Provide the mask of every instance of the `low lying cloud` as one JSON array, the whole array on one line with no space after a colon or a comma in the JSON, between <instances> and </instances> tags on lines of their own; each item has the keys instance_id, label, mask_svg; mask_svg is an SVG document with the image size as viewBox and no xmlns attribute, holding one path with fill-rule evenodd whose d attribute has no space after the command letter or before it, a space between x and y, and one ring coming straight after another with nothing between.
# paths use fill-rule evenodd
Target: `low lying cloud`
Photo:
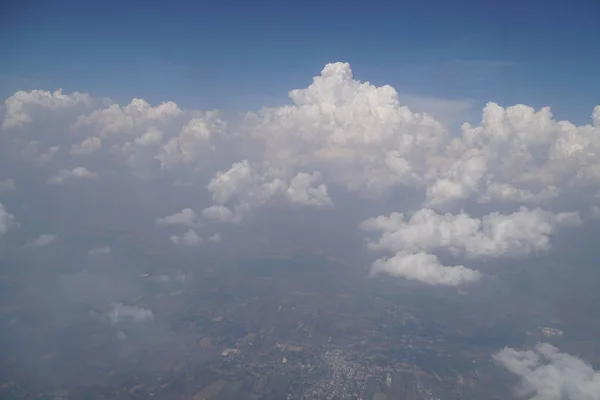
<instances>
[{"instance_id":1,"label":"low lying cloud","mask_svg":"<svg viewBox=\"0 0 600 400\"><path fill-rule=\"evenodd\" d=\"M517 393L524 398L535 400L600 400L600 372L593 369L591 365L576 357L559 351L556 347L546 343L541 343L533 350L517 350L510 348L505 348L494 356L495 361L520 379L520 385Z\"/></svg>"},{"instance_id":2,"label":"low lying cloud","mask_svg":"<svg viewBox=\"0 0 600 400\"><path fill-rule=\"evenodd\" d=\"M113 303L112 308L108 315L111 321L114 323L125 321L141 322L151 320L155 317L154 316L152 310L147 309L135 306L130 306L119 303Z\"/></svg>"}]
</instances>

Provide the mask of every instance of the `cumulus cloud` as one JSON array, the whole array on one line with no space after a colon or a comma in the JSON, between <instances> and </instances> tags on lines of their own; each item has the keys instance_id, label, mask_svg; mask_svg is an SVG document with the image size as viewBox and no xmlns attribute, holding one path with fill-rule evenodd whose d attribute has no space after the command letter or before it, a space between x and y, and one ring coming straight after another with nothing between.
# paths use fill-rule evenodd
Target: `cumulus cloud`
<instances>
[{"instance_id":1,"label":"cumulus cloud","mask_svg":"<svg viewBox=\"0 0 600 400\"><path fill-rule=\"evenodd\" d=\"M523 351L510 348L505 348L494 356L495 361L520 378L521 382L517 392L523 397L534 400L600 400L600 372L594 370L591 365L576 357L559 351L556 347L546 343L541 343L536 346L534 350Z\"/></svg>"},{"instance_id":2,"label":"cumulus cloud","mask_svg":"<svg viewBox=\"0 0 600 400\"><path fill-rule=\"evenodd\" d=\"M371 275L378 275L384 273L393 276L401 277L434 285L442 285L455 286L476 281L481 278L481 273L463 266L444 266L439 263L438 258L434 255L422 252L416 253L411 253L402 251L397 253L392 257L379 259L372 264Z\"/></svg>"},{"instance_id":3,"label":"cumulus cloud","mask_svg":"<svg viewBox=\"0 0 600 400\"><path fill-rule=\"evenodd\" d=\"M456 214L439 214L431 209L422 209L416 212L407 220L403 214L399 213L368 219L361 224L362 229L369 232L380 232L380 238L368 241L368 248L372 250L384 250L396 253L393 257L376 260L371 268L373 274L386 273L433 284L458 285L475 281L481 277L481 273L462 266L443 266L439 264L437 257L428 252L445 250L456 256L463 256L467 258L496 257L507 255L512 256L525 256L531 253L548 250L550 246L550 235L559 227L580 225L582 221L578 213L554 213L537 209L532 210L522 207L519 211L509 214L492 213L480 219L474 218L463 212Z\"/></svg>"},{"instance_id":4,"label":"cumulus cloud","mask_svg":"<svg viewBox=\"0 0 600 400\"><path fill-rule=\"evenodd\" d=\"M221 133L224 129L226 124L219 116L219 112L213 111L192 119L183 127L178 135L172 138L161 148L160 153L155 157L160 161L162 168L169 168L179 164L189 164L195 161L202 155L215 150L215 148L211 141L213 135Z\"/></svg>"},{"instance_id":5,"label":"cumulus cloud","mask_svg":"<svg viewBox=\"0 0 600 400\"><path fill-rule=\"evenodd\" d=\"M493 257L532 256L551 248L551 239L560 229L583 224L582 217L598 216L597 188L600 184L600 106L594 108L590 124L580 126L554 119L549 108L536 109L522 104L508 107L487 103L477 124L466 123L456 132L427 113L419 113L402 104L407 102L455 123L454 114L467 112L472 104L399 95L390 85L378 86L355 78L348 63L327 64L307 87L289 91L290 104L265 108L228 120L217 110L185 110L173 101L152 105L139 97L124 105L78 92L20 91L6 99L0 150L6 158L25 154L49 185L64 185L66 190L76 190L77 185L65 184L86 180L95 185L116 185L144 188L137 199L111 199L112 204L150 204L168 183L174 194L173 210L191 206L167 217L147 206L149 220L161 225L183 225L190 230L169 237L174 244L196 246L215 232L201 230L215 222L243 224L253 212L265 216L270 208L288 207L289 213L312 212L341 212L368 236L367 249L389 253L372 263L372 275L385 273L437 285L459 285L481 278L472 260ZM359 203L369 204L374 213L356 217ZM460 259L445 265L440 261L446 252ZM12 180L0 181L0 190L15 186ZM141 200L145 190L153 195ZM11 174L21 186L20 176Z\"/></svg>"},{"instance_id":6,"label":"cumulus cloud","mask_svg":"<svg viewBox=\"0 0 600 400\"><path fill-rule=\"evenodd\" d=\"M80 104L89 105L92 101L88 94L76 92L65 94L60 89L52 92L41 90L34 90L30 92L22 91L17 92L5 100L5 115L2 124L2 129L9 129L18 128L32 121L32 117L29 110L33 107L37 107L53 111L58 112L62 109L69 108Z\"/></svg>"},{"instance_id":7,"label":"cumulus cloud","mask_svg":"<svg viewBox=\"0 0 600 400\"><path fill-rule=\"evenodd\" d=\"M206 218L210 220L222 222L239 222L240 220L239 216L237 216L228 208L222 205L214 205L207 208L202 211L202 215Z\"/></svg>"},{"instance_id":8,"label":"cumulus cloud","mask_svg":"<svg viewBox=\"0 0 600 400\"><path fill-rule=\"evenodd\" d=\"M168 216L157 218L156 223L163 225L183 225L192 226L196 224L197 220L197 215L193 210L189 208L185 208L179 212Z\"/></svg>"},{"instance_id":9,"label":"cumulus cloud","mask_svg":"<svg viewBox=\"0 0 600 400\"><path fill-rule=\"evenodd\" d=\"M333 205L328 193L326 185L321 182L321 174L317 172L311 174L300 172L286 182L284 176L275 171L263 167L259 165L252 166L247 159L233 164L229 170L217 172L215 176L209 183L207 188L212 194L212 198L216 205L207 208L202 212L207 218L223 222L237 222L241 221L245 213L254 208L260 207L270 202L278 199L305 206L321 207ZM232 203L233 212L224 205Z\"/></svg>"},{"instance_id":10,"label":"cumulus cloud","mask_svg":"<svg viewBox=\"0 0 600 400\"><path fill-rule=\"evenodd\" d=\"M432 204L473 197L486 201L491 197L505 202L538 203L558 197L565 190L569 188L586 191L598 184L600 177L600 142L598 138L600 106L595 107L592 125L576 126L566 121L555 121L548 106L537 111L526 105L518 105L504 108L494 103L488 103L484 109L481 121L477 126L464 123L460 137L452 140L445 153L431 168L431 182L428 186L427 199Z\"/></svg>"},{"instance_id":11,"label":"cumulus cloud","mask_svg":"<svg viewBox=\"0 0 600 400\"><path fill-rule=\"evenodd\" d=\"M382 232L378 240L369 242L369 248L375 250L404 251L430 251L444 248L455 254L473 258L486 256L493 257L504 255L527 255L532 252L547 250L550 245L550 235L559 227L580 225L582 221L578 213L554 213L537 208L532 210L522 207L519 211L509 214L492 213L480 219L474 218L463 212L456 214L439 214L431 209L422 209L413 214L408 221L402 213L394 213L387 217L382 216L370 219L362 223L362 228L368 231Z\"/></svg>"},{"instance_id":12,"label":"cumulus cloud","mask_svg":"<svg viewBox=\"0 0 600 400\"><path fill-rule=\"evenodd\" d=\"M93 179L98 175L84 167L75 167L74 169L70 170L65 169L60 171L55 175L49 178L47 182L51 185L60 185L80 180L86 180Z\"/></svg>"},{"instance_id":13,"label":"cumulus cloud","mask_svg":"<svg viewBox=\"0 0 600 400\"><path fill-rule=\"evenodd\" d=\"M317 186L314 186L321 178L319 173L308 174L306 173L298 173L291 181L287 189L286 194L291 202L303 205L324 206L329 206L333 204L327 192L327 187L322 183Z\"/></svg>"},{"instance_id":14,"label":"cumulus cloud","mask_svg":"<svg viewBox=\"0 0 600 400\"><path fill-rule=\"evenodd\" d=\"M173 235L169 238L174 244L187 246L192 247L197 246L202 243L202 239L195 230L190 229L181 235Z\"/></svg>"},{"instance_id":15,"label":"cumulus cloud","mask_svg":"<svg viewBox=\"0 0 600 400\"><path fill-rule=\"evenodd\" d=\"M325 179L368 196L383 193L396 185L418 185L422 179L426 159L443 145L447 132L441 124L428 115L412 113L406 106L400 105L397 92L390 86L377 87L367 82L361 82L354 79L348 63L335 63L327 65L308 88L293 90L288 94L294 105L277 108L268 108L246 115L245 127L260 144L262 149L262 160L278 172L279 178L290 170L311 170L322 171Z\"/></svg>"}]
</instances>

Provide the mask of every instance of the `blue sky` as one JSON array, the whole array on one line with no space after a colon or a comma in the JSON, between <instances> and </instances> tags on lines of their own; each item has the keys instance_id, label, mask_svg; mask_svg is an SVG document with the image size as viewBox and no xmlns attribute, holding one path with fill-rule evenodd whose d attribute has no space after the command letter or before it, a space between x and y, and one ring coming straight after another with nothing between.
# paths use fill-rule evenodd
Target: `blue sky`
<instances>
[{"instance_id":1,"label":"blue sky","mask_svg":"<svg viewBox=\"0 0 600 400\"><path fill-rule=\"evenodd\" d=\"M239 111L286 102L289 89L306 87L327 62L350 61L356 78L378 84L391 84L402 94L457 100L470 99L478 112L485 102L494 101L504 105L523 103L537 107L549 105L557 118L589 123L593 106L600 103L600 54L597 50L600 33L600 3L596 0L557 1L434 1L326 2L306 1L293 5L289 2L267 1L243 2L164 1L13 1L3 2L0 20L2 59L0 66L0 96L5 97L19 89L50 89L79 90L125 102L134 97L141 97L151 102L174 100L186 107L211 108Z\"/></svg>"}]
</instances>

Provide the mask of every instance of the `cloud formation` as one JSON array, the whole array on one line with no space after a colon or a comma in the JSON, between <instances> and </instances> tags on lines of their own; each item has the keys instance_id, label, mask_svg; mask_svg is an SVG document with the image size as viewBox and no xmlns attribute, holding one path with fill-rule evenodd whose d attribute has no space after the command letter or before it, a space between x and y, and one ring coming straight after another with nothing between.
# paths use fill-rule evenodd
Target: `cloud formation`
<instances>
[{"instance_id":1,"label":"cloud formation","mask_svg":"<svg viewBox=\"0 0 600 400\"><path fill-rule=\"evenodd\" d=\"M185 208L179 212L172 215L167 216L159 218L157 218L156 223L164 225L182 225L193 226L196 222L197 217L195 212L189 208Z\"/></svg>"},{"instance_id":2,"label":"cloud formation","mask_svg":"<svg viewBox=\"0 0 600 400\"><path fill-rule=\"evenodd\" d=\"M20 172L30 184L41 181L76 193L80 184L112 189L116 198L105 204L142 204L156 231L163 233L165 245L194 247L227 240L226 223L242 224L250 217L286 206L291 216L301 208L325 217L341 209L337 217L353 221L367 237L367 249L390 254L374 259L371 275L388 274L436 285L457 285L475 282L483 276L475 263L494 257L525 257L551 250L552 238L559 230L581 226L585 218L599 215L600 199L596 192L600 184L600 105L593 109L590 125L577 126L567 121L555 121L549 108L535 109L525 105L505 107L488 102L477 124L464 123L457 133L428 114L416 113L400 102L402 98L391 85L378 86L355 79L348 63L327 64L306 88L289 91L290 104L265 108L228 120L217 110L186 110L171 100L154 106L141 98L124 105L79 92L20 91L6 99L2 129L2 156L15 164L15 174L0 181L0 194L20 192ZM23 216L9 214L4 206L0 209L0 233L6 233L10 223ZM141 188L157 200L140 198L126 187ZM359 218L359 204L368 204L375 214ZM161 198L170 206L153 208Z\"/></svg>"},{"instance_id":3,"label":"cloud formation","mask_svg":"<svg viewBox=\"0 0 600 400\"><path fill-rule=\"evenodd\" d=\"M6 207L1 203L0 204L0 235L3 235L7 233L10 227L14 226L16 223L15 217L7 211Z\"/></svg>"},{"instance_id":4,"label":"cloud formation","mask_svg":"<svg viewBox=\"0 0 600 400\"><path fill-rule=\"evenodd\" d=\"M174 244L183 245L191 247L197 246L202 243L202 239L195 230L189 228L184 234L180 235L172 235L170 238Z\"/></svg>"},{"instance_id":5,"label":"cloud formation","mask_svg":"<svg viewBox=\"0 0 600 400\"><path fill-rule=\"evenodd\" d=\"M518 389L518 394L525 398L533 400L600 400L600 372L594 370L591 365L576 357L559 351L556 347L546 343L541 343L533 350L522 351L510 348L505 348L494 356L495 361L520 378L520 385Z\"/></svg>"},{"instance_id":6,"label":"cloud formation","mask_svg":"<svg viewBox=\"0 0 600 400\"><path fill-rule=\"evenodd\" d=\"M113 303L112 308L108 315L111 322L116 323L124 321L142 322L145 321L152 320L154 316L152 310L147 309L135 306L130 306L119 303Z\"/></svg>"},{"instance_id":7,"label":"cloud formation","mask_svg":"<svg viewBox=\"0 0 600 400\"><path fill-rule=\"evenodd\" d=\"M31 246L36 247L44 247L48 246L53 243L57 240L57 235L55 234L43 234L41 235L40 235L31 242Z\"/></svg>"}]
</instances>

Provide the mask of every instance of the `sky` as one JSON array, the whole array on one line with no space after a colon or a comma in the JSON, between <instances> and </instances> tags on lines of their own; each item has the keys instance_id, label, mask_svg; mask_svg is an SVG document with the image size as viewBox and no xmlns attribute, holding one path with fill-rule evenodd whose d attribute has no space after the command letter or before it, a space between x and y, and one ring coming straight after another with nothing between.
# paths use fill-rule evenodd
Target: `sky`
<instances>
[{"instance_id":1,"label":"sky","mask_svg":"<svg viewBox=\"0 0 600 400\"><path fill-rule=\"evenodd\" d=\"M34 282L40 307L54 298L59 287L61 306L86 301L105 311L107 324L161 319L150 309L127 303L139 289L121 266L138 262L130 249L144 249L144 254L176 260L210 254L216 257L252 247L268 253L293 246L344 258L364 275L365 285L377 278L404 280L429 288L447 288L469 294L469 288L495 284L517 260L539 269L539 258L566 255L560 237L598 233L600 213L600 52L595 51L600 34L600 2L582 0L577 2L539 1L518 2L430 1L365 4L304 2L296 7L272 2L236 3L180 2L47 2L25 1L2 3L0 95L4 100L0 121L0 258L6 275L38 271L43 280ZM548 400L572 390L571 399L597 399L600 374L584 361L547 344L534 349L501 349L494 359L524 381L529 398ZM96 268L99 259L110 260L110 268ZM596 250L582 247L567 254L584 254ZM554 376L568 370L563 381L556 383ZM572 274L582 273L573 259ZM55 282L54 291L45 289L46 282ZM182 277L175 268L164 273Z\"/></svg>"},{"instance_id":2,"label":"sky","mask_svg":"<svg viewBox=\"0 0 600 400\"><path fill-rule=\"evenodd\" d=\"M17 89L32 88L78 90L123 101L138 96L153 102L175 99L186 107L229 109L237 112L283 102L290 87L303 87L327 62L348 61L358 77L379 84L390 84L403 94L449 100L471 101L478 112L488 100L503 105L522 103L537 107L551 106L558 118L587 123L598 96L594 88L600 86L600 55L595 49L599 35L600 4L595 0L561 1L504 1L500 3L470 0L384 1L367 6L360 2L304 2L300 5L270 1L244 2L174 1L84 2L50 1L3 1L2 32L3 63L0 67L0 94L6 97ZM477 118L477 113L471 113L465 118Z\"/></svg>"}]
</instances>

